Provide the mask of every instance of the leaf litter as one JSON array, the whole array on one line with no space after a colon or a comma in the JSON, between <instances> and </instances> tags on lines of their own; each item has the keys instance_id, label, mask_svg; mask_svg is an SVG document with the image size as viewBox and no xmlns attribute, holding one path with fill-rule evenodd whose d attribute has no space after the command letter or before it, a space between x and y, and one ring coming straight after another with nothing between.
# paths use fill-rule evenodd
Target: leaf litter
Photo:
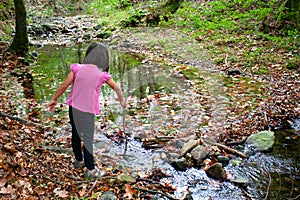
<instances>
[{"instance_id":1,"label":"leaf litter","mask_svg":"<svg viewBox=\"0 0 300 200\"><path fill-rule=\"evenodd\" d=\"M165 185L161 183L155 184L151 180L160 180L164 175L150 175L134 184L126 184L114 181L117 176L124 172L117 170L108 171L108 176L94 182L85 182L82 178L82 171L72 169L70 152L62 150L70 148L70 143L65 140L57 140L54 134L49 134L49 127L37 127L31 124L27 124L1 115L0 139L1 143L0 161L1 187L0 194L3 198L11 199L24 198L33 199L39 197L50 199L54 197L63 198L73 196L97 198L100 192L107 191L112 191L118 196L131 198L135 194L140 195L141 188L148 192L144 195L151 195L151 190L157 191L164 191ZM248 78L244 76L220 76L227 96L225 111L225 124L221 124L222 132L219 136L219 140L225 143L229 142L244 140L248 135L260 130L271 128L289 127L291 119L298 118L300 110L299 103L299 71L284 70L280 64L270 66L270 75L252 75ZM195 78L198 74L189 73L189 66L213 66L212 71L225 69L222 65L216 66L197 58L189 51L178 57L178 52L172 53L172 49L165 51L157 45L152 49L131 34L131 44L126 46L127 51L146 54L148 58L144 62L157 61L162 61L174 67L174 71L187 74L191 88L195 95L191 97L185 96L187 102L195 101L188 110L187 117L201 117L201 123L206 129L204 134L215 131L214 124L209 124L213 115L213 111L209 106L216 96L212 97L209 89L199 86L198 82L204 80ZM0 112L23 118L26 120L39 122L39 119L28 118L28 113L20 113L19 105L21 101L24 107L31 108L44 109L43 105L37 105L34 101L25 99L22 93L23 89L19 80L10 75L13 70L24 67L18 59L7 53L1 53L2 62L1 69L1 103ZM176 116L176 97L164 94L156 94L156 96L150 95L136 103L135 99L130 104L131 110L135 115L131 116L136 127L144 130L147 124L151 126L151 122L143 120L151 106L155 108L155 103L159 106L158 111L154 109L152 114L165 108L168 116L173 116L173 122L180 122L184 114ZM145 137L151 133L152 137L165 136L178 136L178 128L175 123L171 124L166 123L163 127L157 126L149 132L145 132ZM114 139L119 142L122 135L122 129L117 126L112 126L111 131L120 135ZM55 121L55 126L66 124L67 117L60 121ZM193 62L186 64L177 64L188 62L184 59L188 54ZM167 187L166 193L172 193L172 189ZM46 146L54 148L50 150L43 147ZM56 120L53 116L48 122ZM198 130L190 130L199 134ZM124 40L118 44L125 44ZM125 48L116 46L121 50ZM176 41L174 35L172 41ZM142 49L141 44L145 45Z\"/></svg>"}]
</instances>

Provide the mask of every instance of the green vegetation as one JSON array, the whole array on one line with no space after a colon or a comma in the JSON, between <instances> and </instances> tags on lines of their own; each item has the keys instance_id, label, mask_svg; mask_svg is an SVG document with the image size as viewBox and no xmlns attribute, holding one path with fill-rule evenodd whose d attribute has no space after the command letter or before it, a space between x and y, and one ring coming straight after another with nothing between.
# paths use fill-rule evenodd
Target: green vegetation
<instances>
[{"instance_id":1,"label":"green vegetation","mask_svg":"<svg viewBox=\"0 0 300 200\"><path fill-rule=\"evenodd\" d=\"M233 66L237 64L245 70L257 74L268 74L270 70L269 66L276 65L280 65L284 68L295 69L299 67L300 60L299 53L299 48L300 44L299 39L300 34L299 29L296 24L288 29L280 29L281 25L278 20L282 12L282 6L284 1L271 0L267 1L249 0L243 1L238 0L232 1L224 0L220 0L200 4L194 1L184 1L178 11L172 17L168 16L168 21L161 20L158 26L168 28L175 29L187 36L181 40L197 39L205 47L215 64L222 66L228 61ZM122 27L127 27L127 25L138 26L132 22L139 21L139 26L147 26L141 17L156 5L151 1L147 2L147 6L143 1L138 4L134 5L120 1L109 0L111 1L93 1L89 7L88 12L99 16L99 20L107 22L108 26L115 27L122 25ZM152 47L158 43L165 44L165 41L154 41ZM292 55L287 59L285 55L288 51ZM169 47L163 47L167 50Z\"/></svg>"},{"instance_id":2,"label":"green vegetation","mask_svg":"<svg viewBox=\"0 0 300 200\"><path fill-rule=\"evenodd\" d=\"M269 0L265 1L253 0L236 0L232 1L226 0L204 2L200 1L184 1L175 14L166 14L166 18L160 20L159 27L176 30L185 36L179 40L197 40L205 49L215 64L222 68L223 65L234 67L237 65L247 71L256 74L266 74L270 72L270 66L279 65L283 68L292 69L298 69L300 62L299 49L300 43L299 37L300 33L299 28L299 23L294 23L282 22L288 16L283 16L283 12L286 8L283 6L285 1ZM55 15L68 15L76 13L88 14L97 17L99 25L101 29L98 36L104 38L111 36L114 32L127 27L147 26L146 17L155 7L159 6L162 1L147 1L139 0L134 3L129 0L103 0L79 1L68 0L56 2L45 2L41 5L43 9L28 9L28 22L33 17ZM8 13L0 15L4 22L1 26L1 31L6 34L1 34L0 40L5 41L10 40L11 26L12 21L4 21L10 17ZM151 46L151 41L147 41L150 47L154 46L158 43L163 45L168 53L168 37L163 41L155 41L155 36ZM10 10L13 4L11 0L6 1L10 3L0 3L0 7L6 6L3 10L8 6ZM290 26L283 26L284 23Z\"/></svg>"},{"instance_id":3,"label":"green vegetation","mask_svg":"<svg viewBox=\"0 0 300 200\"><path fill-rule=\"evenodd\" d=\"M0 18L0 22L1 20L0 27L0 41L8 41L11 39L10 36L12 32L10 25L10 19L12 16L10 15L13 15L13 1L11 0L5 0L1 3L0 4L0 11L1 9Z\"/></svg>"},{"instance_id":4,"label":"green vegetation","mask_svg":"<svg viewBox=\"0 0 300 200\"><path fill-rule=\"evenodd\" d=\"M3 21L9 19L11 14L13 11L13 1L11 0L3 0L1 4L0 2L0 7L1 11L0 16L0 20Z\"/></svg>"}]
</instances>

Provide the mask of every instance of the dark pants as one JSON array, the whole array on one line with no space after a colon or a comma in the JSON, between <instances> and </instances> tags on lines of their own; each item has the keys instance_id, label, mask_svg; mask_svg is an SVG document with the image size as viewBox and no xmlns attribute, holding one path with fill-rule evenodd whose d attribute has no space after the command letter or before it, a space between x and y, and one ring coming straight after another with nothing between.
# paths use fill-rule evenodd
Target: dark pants
<instances>
[{"instance_id":1,"label":"dark pants","mask_svg":"<svg viewBox=\"0 0 300 200\"><path fill-rule=\"evenodd\" d=\"M83 161L83 155L84 157L85 166L90 170L94 169L95 167L93 155L93 151L94 129L94 114L83 112L80 111L70 106L69 107L69 115L70 121L72 128L72 145L73 151L75 155L75 159L79 161ZM81 141L83 141L83 154L82 152L81 145Z\"/></svg>"}]
</instances>

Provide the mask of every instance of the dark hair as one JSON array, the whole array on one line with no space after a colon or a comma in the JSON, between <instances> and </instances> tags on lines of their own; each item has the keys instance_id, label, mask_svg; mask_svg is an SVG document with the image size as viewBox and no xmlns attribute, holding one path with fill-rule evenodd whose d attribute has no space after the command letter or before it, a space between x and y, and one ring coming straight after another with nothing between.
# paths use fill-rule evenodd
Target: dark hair
<instances>
[{"instance_id":1,"label":"dark hair","mask_svg":"<svg viewBox=\"0 0 300 200\"><path fill-rule=\"evenodd\" d=\"M102 43L98 42L95 42L91 43L86 52L85 59L84 57L83 63L86 64L93 64L97 66L100 70L108 72L109 68L109 55L107 47Z\"/></svg>"}]
</instances>

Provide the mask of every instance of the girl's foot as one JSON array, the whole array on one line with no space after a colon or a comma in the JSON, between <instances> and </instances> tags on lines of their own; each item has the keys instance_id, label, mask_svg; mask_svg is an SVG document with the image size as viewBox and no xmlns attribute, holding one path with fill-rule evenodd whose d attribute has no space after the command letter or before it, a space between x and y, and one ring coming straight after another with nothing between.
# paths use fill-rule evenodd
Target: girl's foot
<instances>
[{"instance_id":1,"label":"girl's foot","mask_svg":"<svg viewBox=\"0 0 300 200\"><path fill-rule=\"evenodd\" d=\"M85 179L96 178L102 177L106 175L106 172L104 171L100 171L96 166L95 169L91 170L89 170L87 169L84 174L84 177Z\"/></svg>"},{"instance_id":2,"label":"girl's foot","mask_svg":"<svg viewBox=\"0 0 300 200\"><path fill-rule=\"evenodd\" d=\"M76 169L80 169L84 168L85 164L84 165L84 161L80 161L76 160L72 163L74 164L74 168Z\"/></svg>"}]
</instances>

